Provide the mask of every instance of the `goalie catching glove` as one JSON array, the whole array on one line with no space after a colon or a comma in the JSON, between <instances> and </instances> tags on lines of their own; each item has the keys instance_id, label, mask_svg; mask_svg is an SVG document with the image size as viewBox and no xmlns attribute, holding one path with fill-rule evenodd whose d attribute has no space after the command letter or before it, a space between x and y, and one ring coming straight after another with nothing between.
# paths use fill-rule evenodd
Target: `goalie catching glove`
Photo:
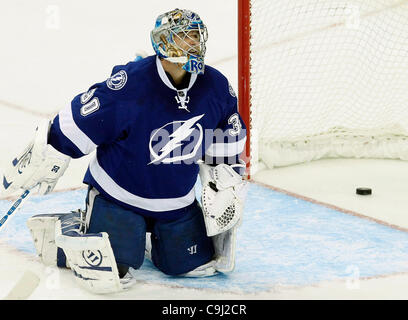
<instances>
[{"instance_id":1,"label":"goalie catching glove","mask_svg":"<svg viewBox=\"0 0 408 320\"><path fill-rule=\"evenodd\" d=\"M36 130L34 139L22 153L12 161L11 165L5 172L3 178L3 193L10 194L20 189L29 190L40 184L39 194L47 194L53 190L59 178L62 176L69 164L70 157L59 152L47 143L49 130L51 124L51 120L43 120Z\"/></svg>"},{"instance_id":2,"label":"goalie catching glove","mask_svg":"<svg viewBox=\"0 0 408 320\"><path fill-rule=\"evenodd\" d=\"M236 225L240 220L242 216L247 189L247 184L238 173L234 171L233 167L226 164L220 164L214 167L204 164L200 164L200 177L202 184L202 206L207 233L208 236L214 236L230 229Z\"/></svg>"},{"instance_id":3,"label":"goalie catching glove","mask_svg":"<svg viewBox=\"0 0 408 320\"><path fill-rule=\"evenodd\" d=\"M239 174L234 171L233 166L222 164L212 167L205 164L200 164L200 177L202 184L202 208L208 237L212 237L215 251L215 257L213 261L213 267L218 271L224 273L228 273L233 271L235 267L235 253L236 231L242 220L245 199L248 185ZM238 164L234 166L245 168L245 164Z\"/></svg>"}]
</instances>

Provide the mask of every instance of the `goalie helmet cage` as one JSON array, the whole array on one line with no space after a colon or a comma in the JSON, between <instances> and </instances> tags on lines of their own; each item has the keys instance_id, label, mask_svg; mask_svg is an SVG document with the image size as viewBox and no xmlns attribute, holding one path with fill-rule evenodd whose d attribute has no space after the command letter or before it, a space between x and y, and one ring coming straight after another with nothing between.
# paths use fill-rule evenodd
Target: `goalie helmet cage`
<instances>
[{"instance_id":1,"label":"goalie helmet cage","mask_svg":"<svg viewBox=\"0 0 408 320\"><path fill-rule=\"evenodd\" d=\"M293 0L238 0L238 70L239 110L248 128L248 137L245 158L248 164L248 174L252 175L265 166L269 168L284 166L325 158L361 158L408 159L408 1L394 0Z\"/></svg>"}]
</instances>

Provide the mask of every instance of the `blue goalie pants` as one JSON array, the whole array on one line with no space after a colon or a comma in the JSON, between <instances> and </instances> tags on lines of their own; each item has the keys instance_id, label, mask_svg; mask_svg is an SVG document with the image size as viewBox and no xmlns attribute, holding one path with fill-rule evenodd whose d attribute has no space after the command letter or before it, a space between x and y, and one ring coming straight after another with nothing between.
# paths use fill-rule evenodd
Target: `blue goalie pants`
<instances>
[{"instance_id":1,"label":"blue goalie pants","mask_svg":"<svg viewBox=\"0 0 408 320\"><path fill-rule=\"evenodd\" d=\"M98 193L95 189L89 188L87 199L87 233L107 232L116 261L119 266L131 267L138 270L144 262L146 239L146 233L150 232L152 245L151 256L153 264L162 272L169 275L180 275L188 272L210 261L214 255L213 241L207 236L202 211L197 201L187 207L184 214L178 219L169 221L142 216L136 212L126 209L108 200Z\"/></svg>"}]
</instances>

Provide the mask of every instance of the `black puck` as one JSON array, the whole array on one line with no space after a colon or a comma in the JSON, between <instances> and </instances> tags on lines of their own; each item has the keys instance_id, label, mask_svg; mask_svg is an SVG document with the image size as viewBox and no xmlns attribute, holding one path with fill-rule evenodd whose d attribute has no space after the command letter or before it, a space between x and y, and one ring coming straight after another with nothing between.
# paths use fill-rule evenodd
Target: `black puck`
<instances>
[{"instance_id":1,"label":"black puck","mask_svg":"<svg viewBox=\"0 0 408 320\"><path fill-rule=\"evenodd\" d=\"M358 187L356 190L356 194L363 195L371 195L372 193L372 189L370 188L362 187Z\"/></svg>"}]
</instances>

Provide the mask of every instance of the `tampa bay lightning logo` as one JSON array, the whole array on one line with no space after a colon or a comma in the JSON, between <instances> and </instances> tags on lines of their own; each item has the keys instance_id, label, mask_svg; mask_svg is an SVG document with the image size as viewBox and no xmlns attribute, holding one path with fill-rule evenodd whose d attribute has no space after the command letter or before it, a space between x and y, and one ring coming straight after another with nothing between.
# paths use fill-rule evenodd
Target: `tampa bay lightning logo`
<instances>
[{"instance_id":1,"label":"tampa bay lightning logo","mask_svg":"<svg viewBox=\"0 0 408 320\"><path fill-rule=\"evenodd\" d=\"M120 71L111 76L106 82L108 87L113 90L118 90L122 89L125 85L127 81L127 74L124 70L120 70Z\"/></svg>"},{"instance_id":2,"label":"tampa bay lightning logo","mask_svg":"<svg viewBox=\"0 0 408 320\"><path fill-rule=\"evenodd\" d=\"M192 159L195 157L203 141L203 129L200 123L197 122L205 115L203 114L184 121L173 121L152 132L149 144L149 148L152 161L148 164L171 163L175 163Z\"/></svg>"}]
</instances>

